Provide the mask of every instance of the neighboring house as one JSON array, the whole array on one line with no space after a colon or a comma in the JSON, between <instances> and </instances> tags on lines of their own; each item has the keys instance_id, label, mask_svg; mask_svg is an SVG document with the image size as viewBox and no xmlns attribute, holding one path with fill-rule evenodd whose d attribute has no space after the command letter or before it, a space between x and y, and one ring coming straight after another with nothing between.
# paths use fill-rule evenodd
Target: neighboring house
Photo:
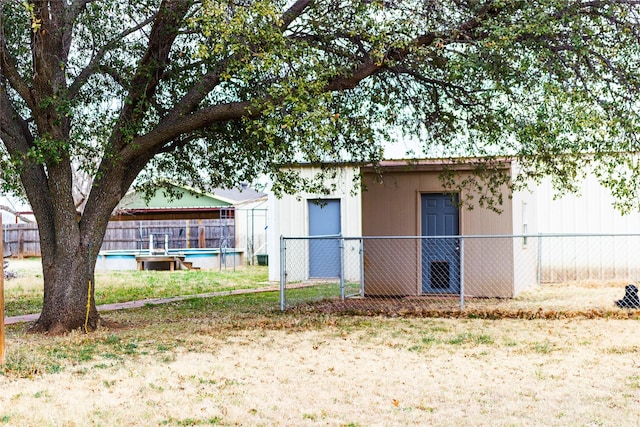
<instances>
[{"instance_id":1,"label":"neighboring house","mask_svg":"<svg viewBox=\"0 0 640 427\"><path fill-rule=\"evenodd\" d=\"M253 210L254 217L258 216L259 205L266 205L267 194L256 191L247 186L232 190L218 189L213 193L203 193L183 186L173 185L174 198L160 188L147 200L144 195L133 191L126 194L115 210L106 232L102 250L144 250L149 248L149 238L154 239L154 247L162 247L166 243L169 249L202 248L234 248L247 253L253 253L246 243L258 240L264 246L264 219L262 222L247 218L246 209ZM4 237L12 246L13 252L18 255L39 256L39 244L35 224L23 224L19 227L28 226L28 230L20 228L14 224L13 228L8 228ZM247 230L251 230L254 225L261 228L258 239L247 235ZM267 218L263 212L262 219Z\"/></svg>"},{"instance_id":2,"label":"neighboring house","mask_svg":"<svg viewBox=\"0 0 640 427\"><path fill-rule=\"evenodd\" d=\"M172 194L168 194L166 190L161 188L156 190L152 196L147 199L143 193L131 191L126 194L115 209L112 221L141 220L155 220L160 219L164 220L179 219L219 219L223 217L226 209L233 210L233 201L224 197L205 193L179 185L171 185Z\"/></svg>"},{"instance_id":3,"label":"neighboring house","mask_svg":"<svg viewBox=\"0 0 640 427\"><path fill-rule=\"evenodd\" d=\"M150 239L155 239L154 248L164 245L166 240L169 248L196 248L235 247L236 240L235 231L235 208L231 199L204 193L180 185L172 185L171 194L165 189L159 188L148 200L143 193L132 191L125 195L114 212L105 236L102 250L125 249L149 249Z\"/></svg>"},{"instance_id":4,"label":"neighboring house","mask_svg":"<svg viewBox=\"0 0 640 427\"><path fill-rule=\"evenodd\" d=\"M233 189L216 189L210 193L204 193L182 186L172 185L172 196L162 189L158 189L148 200L140 193L130 192L123 198L115 212L112 223L119 221L146 221L148 226L150 221L181 221L185 223L171 236L172 246L190 248L221 247L246 248L251 256L254 252L253 244L257 241L264 245L264 233L266 214L258 215L262 205L266 205L267 195L257 191L246 185ZM262 228L257 231L257 240L253 233L257 227Z\"/></svg>"}]
</instances>

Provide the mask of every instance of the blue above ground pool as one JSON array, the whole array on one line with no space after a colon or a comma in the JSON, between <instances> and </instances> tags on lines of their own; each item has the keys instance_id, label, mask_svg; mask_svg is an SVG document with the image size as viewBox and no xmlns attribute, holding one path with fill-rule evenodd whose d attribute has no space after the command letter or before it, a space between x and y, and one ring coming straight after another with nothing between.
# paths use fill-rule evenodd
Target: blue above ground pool
<instances>
[{"instance_id":1,"label":"blue above ground pool","mask_svg":"<svg viewBox=\"0 0 640 427\"><path fill-rule=\"evenodd\" d=\"M166 256L175 256L184 257L184 263L190 263L194 268L205 269L216 269L222 266L231 266L242 265L244 261L244 250L236 248L187 248L183 249L169 249L166 253L157 251L153 254L162 254ZM95 267L96 271L135 270L139 267L135 257L146 257L151 255L148 250L106 250L99 253Z\"/></svg>"}]
</instances>

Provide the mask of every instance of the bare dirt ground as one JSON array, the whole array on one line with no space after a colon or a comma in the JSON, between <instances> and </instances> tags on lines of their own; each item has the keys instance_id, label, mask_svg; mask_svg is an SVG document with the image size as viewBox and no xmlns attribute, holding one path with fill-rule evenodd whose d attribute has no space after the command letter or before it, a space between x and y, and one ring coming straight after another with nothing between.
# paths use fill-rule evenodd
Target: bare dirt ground
<instances>
[{"instance_id":1,"label":"bare dirt ground","mask_svg":"<svg viewBox=\"0 0 640 427\"><path fill-rule=\"evenodd\" d=\"M516 425L634 426L640 424L640 342L636 320L513 320L386 318L375 317L355 327L328 324L320 329L293 328L267 329L249 327L226 331L222 336L215 321L197 321L190 329L158 341L137 342L138 352L131 357L119 358L105 352L85 362L71 364L59 373L40 374L30 378L0 377L0 424L22 426L150 425L324 425L393 426L416 425L452 426L469 425L503 426ZM74 335L52 339L51 349L78 341L81 350L83 337ZM31 337L18 337L8 343L9 351ZM134 340L134 336L121 335L123 340ZM167 342L180 343L168 349Z\"/></svg>"}]
</instances>

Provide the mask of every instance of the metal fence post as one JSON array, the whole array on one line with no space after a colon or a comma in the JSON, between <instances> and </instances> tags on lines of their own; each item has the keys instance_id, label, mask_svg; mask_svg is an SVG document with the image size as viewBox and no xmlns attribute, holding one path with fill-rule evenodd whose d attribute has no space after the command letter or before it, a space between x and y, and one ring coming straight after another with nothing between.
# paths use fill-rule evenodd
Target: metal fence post
<instances>
[{"instance_id":1,"label":"metal fence post","mask_svg":"<svg viewBox=\"0 0 640 427\"><path fill-rule=\"evenodd\" d=\"M460 235L460 242L459 246L460 256L460 310L464 310L464 237Z\"/></svg>"},{"instance_id":2,"label":"metal fence post","mask_svg":"<svg viewBox=\"0 0 640 427\"><path fill-rule=\"evenodd\" d=\"M344 239L342 236L339 241L340 261L340 290L341 300L343 301L345 300L345 296L344 263Z\"/></svg>"},{"instance_id":3,"label":"metal fence post","mask_svg":"<svg viewBox=\"0 0 640 427\"><path fill-rule=\"evenodd\" d=\"M542 237L540 233L538 233L538 241L537 262L537 281L538 286L540 286L542 281Z\"/></svg>"},{"instance_id":4,"label":"metal fence post","mask_svg":"<svg viewBox=\"0 0 640 427\"><path fill-rule=\"evenodd\" d=\"M364 239L360 237L359 241L360 249L360 296L363 297L365 296L364 281Z\"/></svg>"},{"instance_id":5,"label":"metal fence post","mask_svg":"<svg viewBox=\"0 0 640 427\"><path fill-rule=\"evenodd\" d=\"M280 237L280 307L281 311L285 311L285 285L286 275L285 271L286 267L286 245L285 240L283 234Z\"/></svg>"}]
</instances>

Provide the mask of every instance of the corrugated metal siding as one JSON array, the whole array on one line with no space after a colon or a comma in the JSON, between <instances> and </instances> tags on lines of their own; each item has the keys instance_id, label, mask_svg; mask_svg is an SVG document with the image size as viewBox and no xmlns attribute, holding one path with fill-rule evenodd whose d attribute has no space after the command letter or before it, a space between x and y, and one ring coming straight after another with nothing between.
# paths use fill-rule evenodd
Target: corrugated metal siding
<instances>
[{"instance_id":1,"label":"corrugated metal siding","mask_svg":"<svg viewBox=\"0 0 640 427\"><path fill-rule=\"evenodd\" d=\"M614 199L608 191L600 185L594 176L588 175L581 183L579 194L569 194L554 200L554 191L549 180L543 181L537 188L539 204L538 208L539 230L542 233L640 233L640 213L634 212L627 215L623 215L613 207Z\"/></svg>"},{"instance_id":2,"label":"corrugated metal siding","mask_svg":"<svg viewBox=\"0 0 640 427\"><path fill-rule=\"evenodd\" d=\"M555 193L549 180L545 180L538 186L539 204L538 212L540 232L546 234L640 234L640 213L634 212L624 215L613 207L614 199L608 191L599 184L595 176L588 175L580 184L579 194L568 194L554 200ZM602 276L614 279L637 274L629 269L636 264L637 250L634 239L615 238L615 242L595 237L582 239L570 238L544 239L543 244L543 282L574 280L585 280ZM579 262L573 259L579 254Z\"/></svg>"},{"instance_id":3,"label":"corrugated metal siding","mask_svg":"<svg viewBox=\"0 0 640 427\"><path fill-rule=\"evenodd\" d=\"M304 194L292 195L285 195L280 199L276 199L274 195L269 195L269 222L268 231L269 263L269 280L277 281L280 277L280 236L308 236L308 213L307 200L312 199L341 199L341 228L343 236L360 236L362 232L361 223L361 202L359 194L351 194L353 187L354 170L350 168L343 168L335 182L337 191L329 195ZM308 256L301 256L296 259L304 260L298 265L287 265L287 273L290 280L302 280L307 279L308 269ZM312 167L301 167L300 171L301 177L310 178L320 171ZM357 271L345 271L347 277L357 277ZM344 267L358 270L357 266L348 265Z\"/></svg>"}]
</instances>

